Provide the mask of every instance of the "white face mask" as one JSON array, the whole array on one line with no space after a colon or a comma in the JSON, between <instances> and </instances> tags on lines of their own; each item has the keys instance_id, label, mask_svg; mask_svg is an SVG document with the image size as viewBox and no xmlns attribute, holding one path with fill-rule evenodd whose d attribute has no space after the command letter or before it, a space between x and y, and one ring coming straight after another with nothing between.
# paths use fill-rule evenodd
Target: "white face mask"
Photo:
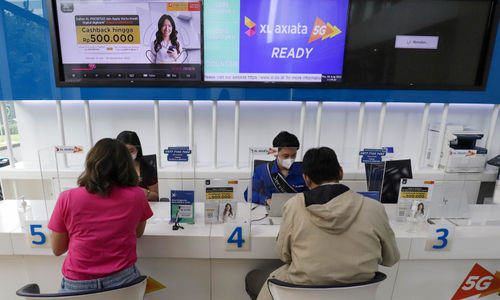
<instances>
[{"instance_id":1,"label":"white face mask","mask_svg":"<svg viewBox=\"0 0 500 300\"><path fill-rule=\"evenodd\" d=\"M137 153L133 153L135 154L131 154L133 160L136 160L137 156Z\"/></svg>"},{"instance_id":2,"label":"white face mask","mask_svg":"<svg viewBox=\"0 0 500 300\"><path fill-rule=\"evenodd\" d=\"M282 159L279 157L278 156L278 161L281 166L287 169L291 169L290 168L295 161L295 159L290 159L292 158L286 159Z\"/></svg>"}]
</instances>

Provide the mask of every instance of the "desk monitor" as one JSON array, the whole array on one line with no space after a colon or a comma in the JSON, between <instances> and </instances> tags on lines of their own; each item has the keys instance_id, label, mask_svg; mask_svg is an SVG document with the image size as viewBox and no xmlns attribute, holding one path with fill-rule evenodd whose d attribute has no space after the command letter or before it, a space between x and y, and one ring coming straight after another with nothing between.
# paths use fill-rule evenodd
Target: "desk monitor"
<instances>
[{"instance_id":1,"label":"desk monitor","mask_svg":"<svg viewBox=\"0 0 500 300\"><path fill-rule=\"evenodd\" d=\"M293 193L274 193L271 198L271 202L269 214L270 217L282 217L282 214L283 208L286 202L291 198L297 194Z\"/></svg>"},{"instance_id":2,"label":"desk monitor","mask_svg":"<svg viewBox=\"0 0 500 300\"><path fill-rule=\"evenodd\" d=\"M399 192L400 186L400 182L402 178L412 179L411 159L407 159L405 160L400 160L386 161L385 164L384 174L382 184L381 194L380 201L383 203L397 203L398 199Z\"/></svg>"}]
</instances>

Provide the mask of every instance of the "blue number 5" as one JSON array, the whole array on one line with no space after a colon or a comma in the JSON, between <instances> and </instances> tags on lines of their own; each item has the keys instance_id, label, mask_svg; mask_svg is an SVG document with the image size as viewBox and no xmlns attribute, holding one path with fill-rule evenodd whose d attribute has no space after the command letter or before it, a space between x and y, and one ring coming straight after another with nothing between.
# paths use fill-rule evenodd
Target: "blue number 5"
<instances>
[{"instance_id":1,"label":"blue number 5","mask_svg":"<svg viewBox=\"0 0 500 300\"><path fill-rule=\"evenodd\" d=\"M448 242L448 240L446 239L449 234L449 233L448 229L442 228L436 230L437 233L442 233L444 234L436 239L442 241L442 244L440 245L433 245L432 247L435 249L442 249L446 247Z\"/></svg>"},{"instance_id":2,"label":"blue number 5","mask_svg":"<svg viewBox=\"0 0 500 300\"><path fill-rule=\"evenodd\" d=\"M37 245L41 245L45 244L46 240L46 235L41 232L36 232L35 229L38 228L42 228L42 225L37 225L31 224L30 227L30 231L32 236L40 236L40 241L32 241L33 244Z\"/></svg>"},{"instance_id":3,"label":"blue number 5","mask_svg":"<svg viewBox=\"0 0 500 300\"><path fill-rule=\"evenodd\" d=\"M245 243L245 240L242 239L242 227L236 227L234 231L232 233L227 241L229 243L236 243L238 248L241 248L243 243ZM236 239L234 239L235 237L235 235L237 235Z\"/></svg>"}]
</instances>

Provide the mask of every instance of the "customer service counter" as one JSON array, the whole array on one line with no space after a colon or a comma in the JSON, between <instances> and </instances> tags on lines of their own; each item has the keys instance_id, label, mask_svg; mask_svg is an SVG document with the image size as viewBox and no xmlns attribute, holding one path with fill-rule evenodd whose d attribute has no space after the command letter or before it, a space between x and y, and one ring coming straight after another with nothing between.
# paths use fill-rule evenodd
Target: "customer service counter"
<instances>
[{"instance_id":1,"label":"customer service counter","mask_svg":"<svg viewBox=\"0 0 500 300\"><path fill-rule=\"evenodd\" d=\"M264 225L265 219L251 226L251 249L246 251L227 251L225 245L224 224L203 224L203 203L196 203L196 224L183 224L184 229L174 231L168 221L170 203L150 203L155 215L149 220L144 236L138 240L138 266L143 274L150 275L168 288L146 295L146 299L247 300L244 285L244 278L247 272L256 268L274 269L280 265L274 250L274 246L280 225ZM490 205L471 205L471 220L456 220L457 226L446 250L436 251L424 250L429 235L427 222L416 227L414 232L409 232L408 224L394 221L396 205L385 205L394 230L401 255L401 262L390 268L381 267L380 270L389 276L378 289L377 299L450 299L476 262L494 274L500 267L500 206ZM54 257L49 248L30 248L20 224L15 200L0 200L0 299L16 299L14 292L28 282L36 282L41 286L42 292L52 292L58 289L64 257ZM55 202L29 201L32 206L34 218L42 218L52 211ZM252 219L260 218L265 212L260 207L252 211ZM498 298L495 293L492 298Z\"/></svg>"}]
</instances>

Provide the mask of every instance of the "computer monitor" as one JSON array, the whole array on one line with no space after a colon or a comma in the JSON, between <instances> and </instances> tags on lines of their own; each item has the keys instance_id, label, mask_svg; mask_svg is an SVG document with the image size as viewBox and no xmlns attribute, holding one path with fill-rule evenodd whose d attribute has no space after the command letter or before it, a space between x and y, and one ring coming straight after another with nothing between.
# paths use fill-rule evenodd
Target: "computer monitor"
<instances>
[{"instance_id":1,"label":"computer monitor","mask_svg":"<svg viewBox=\"0 0 500 300\"><path fill-rule=\"evenodd\" d=\"M401 179L405 178L408 179L412 179L411 159L407 159L405 160L394 160L385 162L384 174L382 182L381 196L380 199L381 203L397 203L398 199Z\"/></svg>"}]
</instances>

